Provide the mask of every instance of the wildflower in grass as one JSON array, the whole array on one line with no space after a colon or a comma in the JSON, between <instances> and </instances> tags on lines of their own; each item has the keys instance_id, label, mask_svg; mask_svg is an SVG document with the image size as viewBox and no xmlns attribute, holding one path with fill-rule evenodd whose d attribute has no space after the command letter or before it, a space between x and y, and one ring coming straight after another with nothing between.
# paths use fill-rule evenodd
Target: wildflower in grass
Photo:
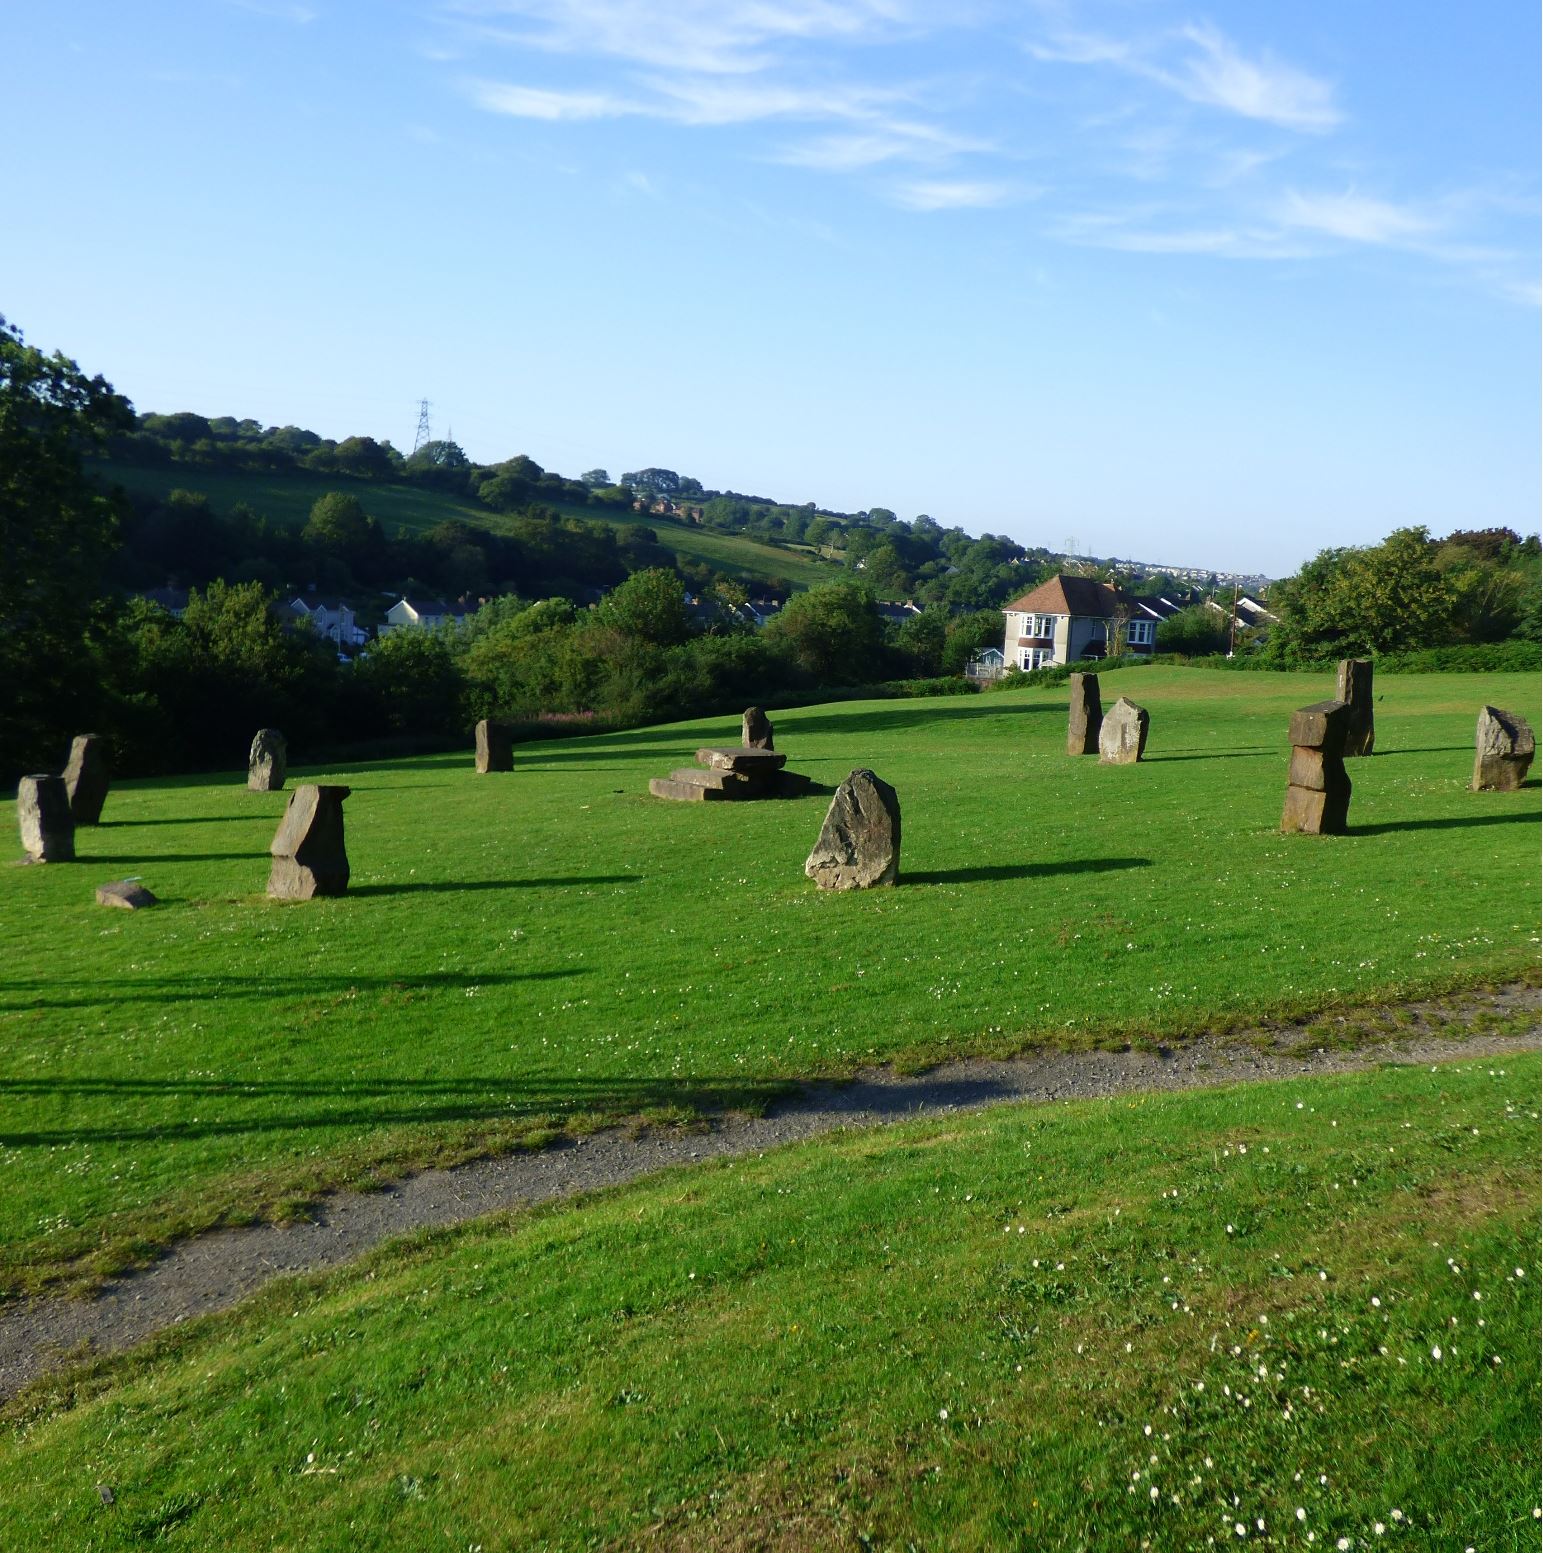
<instances>
[{"instance_id":1,"label":"wildflower in grass","mask_svg":"<svg viewBox=\"0 0 1543 1553\"><path fill-rule=\"evenodd\" d=\"M1295 1512L1296 1519L1301 1522L1306 1520L1307 1514L1305 1508L1298 1506Z\"/></svg>"},{"instance_id":2,"label":"wildflower in grass","mask_svg":"<svg viewBox=\"0 0 1543 1553\"><path fill-rule=\"evenodd\" d=\"M1440 1345L1433 1345L1431 1351L1431 1357L1436 1361L1441 1361L1443 1354Z\"/></svg>"}]
</instances>

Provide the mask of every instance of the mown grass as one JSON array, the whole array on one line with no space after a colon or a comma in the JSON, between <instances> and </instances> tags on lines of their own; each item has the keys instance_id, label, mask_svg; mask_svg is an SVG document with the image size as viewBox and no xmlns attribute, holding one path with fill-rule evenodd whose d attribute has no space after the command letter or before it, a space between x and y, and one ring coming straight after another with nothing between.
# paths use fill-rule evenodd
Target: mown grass
<instances>
[{"instance_id":1,"label":"mown grass","mask_svg":"<svg viewBox=\"0 0 1543 1553\"><path fill-rule=\"evenodd\" d=\"M412 485L354 481L348 478L307 472L275 473L205 470L192 466L150 467L115 463L96 465L96 473L104 480L162 499L175 488L205 494L216 511L226 513L240 500L271 520L295 526L304 525L316 500L328 491L343 490L357 494L365 510L393 534L399 526L417 534L448 520L458 520L497 533L509 531L509 519L477 502ZM562 515L616 528L641 523L655 530L661 544L683 561L706 564L721 572L764 581L785 581L797 587L810 587L842 575L839 568L803 552L771 546L748 537L715 531L660 515L547 502Z\"/></svg>"},{"instance_id":2,"label":"mown grass","mask_svg":"<svg viewBox=\"0 0 1543 1553\"><path fill-rule=\"evenodd\" d=\"M574 1203L484 1221L377 1252L362 1268L273 1287L240 1309L35 1389L11 1405L0 1463L5 1548L113 1549L163 1540L187 1547L547 1549L1186 1549L1219 1546L1521 1550L1538 1546L1538 1062L1528 1057L988 1113L827 1139L753 1159L684 1169Z\"/></svg>"},{"instance_id":3,"label":"mown grass","mask_svg":"<svg viewBox=\"0 0 1543 1553\"><path fill-rule=\"evenodd\" d=\"M725 1104L756 1108L790 1079L1048 1044L1127 1043L1536 974L1539 794L1467 792L1475 707L1536 699L1536 676L1385 678L1375 759L1356 763L1350 837L1279 836L1288 711L1326 693L1319 679L1150 668L1131 687L1153 712L1149 761L1129 769L1064 756L1065 691L816 707L778 714L777 745L827 788L865 764L897 787L905 814L901 888L823 895L801 873L828 800L684 806L649 798L646 778L689 763L698 744L737 739L737 724L702 722L521 748L515 773L477 778L467 756L439 756L313 773L353 785L346 811L354 884L347 898L286 906L266 902L267 850L286 796L248 794L239 775L123 783L109 798L103 828L79 832L79 864L0 870L0 926L7 951L0 995L0 1289L101 1277L207 1225L293 1211L317 1190L530 1143L618 1115L678 1118ZM163 904L131 917L93 905L94 884L139 875Z\"/></svg>"}]
</instances>

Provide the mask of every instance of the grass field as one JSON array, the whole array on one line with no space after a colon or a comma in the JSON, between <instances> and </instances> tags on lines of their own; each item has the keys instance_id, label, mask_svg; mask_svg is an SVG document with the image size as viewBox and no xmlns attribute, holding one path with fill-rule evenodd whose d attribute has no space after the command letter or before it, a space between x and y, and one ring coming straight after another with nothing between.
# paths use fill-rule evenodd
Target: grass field
<instances>
[{"instance_id":1,"label":"grass field","mask_svg":"<svg viewBox=\"0 0 1543 1553\"><path fill-rule=\"evenodd\" d=\"M801 874L827 800L687 806L649 799L645 782L738 731L720 720L521 748L514 774L476 778L467 755L433 757L320 773L354 787L346 811L354 884L346 898L291 906L266 902L267 851L285 795L250 795L237 775L125 783L109 797L103 828L80 832L78 865L0 869L0 922L7 951L1 996L0 1289L101 1276L203 1226L282 1212L326 1186L512 1146L617 1115L683 1116L704 1105L754 1105L787 1079L1056 1042L1125 1042L1536 973L1539 786L1508 795L1467 792L1476 707L1534 703L1537 676L1389 676L1380 683L1377 757L1355 764L1350 837L1279 836L1288 712L1331 689L1315 678L1152 668L1119 681L1153 713L1148 762L1129 769L1064 756L1065 690L806 708L776 715L778 748L827 787L867 764L899 790L905 836L899 889L822 895ZM131 917L92 904L94 884L139 875L164 904Z\"/></svg>"},{"instance_id":2,"label":"grass field","mask_svg":"<svg viewBox=\"0 0 1543 1553\"><path fill-rule=\"evenodd\" d=\"M399 527L419 533L447 520L458 520L495 532L507 532L508 520L478 503L414 486L355 482L343 477L304 472L267 474L202 470L193 466L152 468L113 463L96 467L99 477L160 498L176 488L205 494L217 512L226 513L240 500L274 521L303 526L316 499L331 490L353 491L369 513L391 534ZM556 503L553 510L582 521L616 527L642 522L656 532L661 544L686 561L705 563L721 572L762 580L783 579L798 587L809 587L843 575L840 567L819 561L808 552L775 548L749 538L714 531L666 517Z\"/></svg>"},{"instance_id":3,"label":"grass field","mask_svg":"<svg viewBox=\"0 0 1543 1553\"><path fill-rule=\"evenodd\" d=\"M1535 1550L1538 1538L1538 1060L1527 1058L991 1113L806 1144L747 1161L686 1169L586 1200L423 1237L328 1278L276 1285L235 1312L171 1332L143 1351L43 1387L12 1405L0 1446L0 1547L98 1550L157 1544L220 1549L766 1549L1193 1550L1213 1545L1304 1549Z\"/></svg>"}]
</instances>

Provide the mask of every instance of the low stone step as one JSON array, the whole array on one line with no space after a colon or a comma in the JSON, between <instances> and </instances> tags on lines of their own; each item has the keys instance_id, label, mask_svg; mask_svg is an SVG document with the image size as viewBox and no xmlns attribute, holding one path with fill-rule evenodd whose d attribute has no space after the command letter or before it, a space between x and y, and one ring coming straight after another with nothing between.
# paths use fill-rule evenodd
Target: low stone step
<instances>
[{"instance_id":1,"label":"low stone step","mask_svg":"<svg viewBox=\"0 0 1543 1553\"><path fill-rule=\"evenodd\" d=\"M768 750L739 747L704 747L698 749L695 757L699 765L710 769L729 771L742 774L780 770L786 762L787 755Z\"/></svg>"},{"instance_id":2,"label":"low stone step","mask_svg":"<svg viewBox=\"0 0 1543 1553\"><path fill-rule=\"evenodd\" d=\"M721 790L696 783L688 783L666 778L651 778L649 784L650 794L661 798L685 801L724 801L729 795Z\"/></svg>"},{"instance_id":3,"label":"low stone step","mask_svg":"<svg viewBox=\"0 0 1543 1553\"><path fill-rule=\"evenodd\" d=\"M704 770L697 768L678 768L671 772L669 779L678 783L698 785L718 790L727 798L735 799L768 796L775 792L775 780L777 773L740 774L724 770Z\"/></svg>"}]
</instances>

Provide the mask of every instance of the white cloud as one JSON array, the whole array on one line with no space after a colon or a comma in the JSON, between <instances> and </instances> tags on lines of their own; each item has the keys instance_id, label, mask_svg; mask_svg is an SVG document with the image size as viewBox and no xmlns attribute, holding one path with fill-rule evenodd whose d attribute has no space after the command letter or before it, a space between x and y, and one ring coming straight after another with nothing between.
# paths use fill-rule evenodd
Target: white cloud
<instances>
[{"instance_id":1,"label":"white cloud","mask_svg":"<svg viewBox=\"0 0 1543 1553\"><path fill-rule=\"evenodd\" d=\"M290 3L286 0L226 0L227 5L258 15L299 25L307 25L316 20L319 13L304 4Z\"/></svg>"},{"instance_id":2,"label":"white cloud","mask_svg":"<svg viewBox=\"0 0 1543 1553\"><path fill-rule=\"evenodd\" d=\"M1317 232L1351 242L1384 245L1406 245L1427 238L1434 231L1431 220L1408 209L1382 200L1347 192L1342 194L1306 194L1291 190L1280 201L1276 209L1277 218L1286 226Z\"/></svg>"},{"instance_id":3,"label":"white cloud","mask_svg":"<svg viewBox=\"0 0 1543 1553\"><path fill-rule=\"evenodd\" d=\"M616 117L648 111L639 105L608 93L537 88L485 81L468 82L467 90L473 101L488 111L509 116L549 121L577 121Z\"/></svg>"},{"instance_id":4,"label":"white cloud","mask_svg":"<svg viewBox=\"0 0 1543 1553\"><path fill-rule=\"evenodd\" d=\"M916 180L895 185L888 191L892 201L907 210L923 212L1000 206L1028 193L1003 182L962 180Z\"/></svg>"},{"instance_id":5,"label":"white cloud","mask_svg":"<svg viewBox=\"0 0 1543 1553\"><path fill-rule=\"evenodd\" d=\"M903 161L930 163L944 162L961 153L989 151L989 143L949 133L932 126L901 121L887 121L868 129L832 134L786 147L772 158L781 164L829 172L856 172L888 162Z\"/></svg>"}]
</instances>

